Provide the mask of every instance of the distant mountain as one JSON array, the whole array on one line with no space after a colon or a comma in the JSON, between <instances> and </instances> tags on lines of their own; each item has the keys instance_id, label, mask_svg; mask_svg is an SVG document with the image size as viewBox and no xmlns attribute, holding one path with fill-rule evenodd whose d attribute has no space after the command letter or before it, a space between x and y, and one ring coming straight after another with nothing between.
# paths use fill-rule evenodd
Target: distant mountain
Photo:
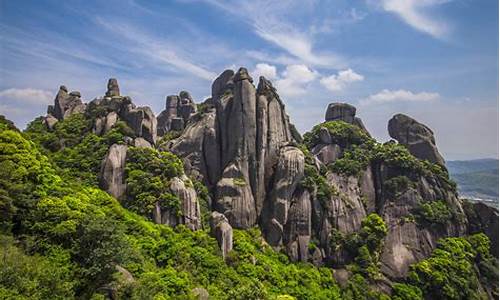
<instances>
[{"instance_id":1,"label":"distant mountain","mask_svg":"<svg viewBox=\"0 0 500 300\"><path fill-rule=\"evenodd\" d=\"M488 200L493 200L498 202L498 190L499 178L498 174L499 168L499 159L476 159L478 160L447 161L446 164L452 178L457 182L460 194L465 197L474 198L478 198Z\"/></svg>"}]
</instances>

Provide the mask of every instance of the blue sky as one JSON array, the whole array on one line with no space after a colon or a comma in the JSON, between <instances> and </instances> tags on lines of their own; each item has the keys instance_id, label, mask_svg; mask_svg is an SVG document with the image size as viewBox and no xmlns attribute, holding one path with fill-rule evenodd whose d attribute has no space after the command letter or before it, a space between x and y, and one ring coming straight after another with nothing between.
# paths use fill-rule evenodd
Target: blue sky
<instances>
[{"instance_id":1,"label":"blue sky","mask_svg":"<svg viewBox=\"0 0 500 300\"><path fill-rule=\"evenodd\" d=\"M81 92L84 100L89 101L104 94L108 77L118 78L122 94L130 95L138 105L150 105L157 114L164 108L166 95L176 94L181 90L189 90L198 102L209 96L212 80L226 68L247 67L255 79L262 74L272 80L285 103L292 120L302 133L322 121L327 104L334 101L349 102L357 107L358 113L371 133L380 141L388 140L387 122L394 113L403 112L425 123L434 130L439 148L447 159L466 159L498 156L498 0L414 0L236 1L199 0L157 1L0 1L0 113L15 121L20 128L38 115L43 115L61 84Z\"/></svg>"}]
</instances>

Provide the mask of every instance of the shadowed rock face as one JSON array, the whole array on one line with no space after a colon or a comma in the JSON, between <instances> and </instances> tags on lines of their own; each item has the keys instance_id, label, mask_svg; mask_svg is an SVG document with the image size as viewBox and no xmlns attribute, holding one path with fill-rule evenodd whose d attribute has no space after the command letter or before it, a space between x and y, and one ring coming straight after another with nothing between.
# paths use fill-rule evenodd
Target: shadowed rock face
<instances>
[{"instance_id":1,"label":"shadowed rock face","mask_svg":"<svg viewBox=\"0 0 500 300\"><path fill-rule=\"evenodd\" d=\"M181 91L179 95L173 95L167 96L166 101L166 107L164 111L162 111L158 117L158 136L163 136L169 131L180 131L184 129L191 116L195 114L197 110L197 107L189 93L185 91Z\"/></svg>"},{"instance_id":2,"label":"shadowed rock face","mask_svg":"<svg viewBox=\"0 0 500 300\"><path fill-rule=\"evenodd\" d=\"M327 108L325 115L325 121L329 122L330 121L343 121L347 123L356 125L368 133L368 132L363 123L361 119L355 116L356 114L356 108L348 103L342 103L336 102L338 103L330 103Z\"/></svg>"},{"instance_id":3,"label":"shadowed rock face","mask_svg":"<svg viewBox=\"0 0 500 300\"><path fill-rule=\"evenodd\" d=\"M445 166L444 160L437 148L435 141L434 135L431 129L408 116L401 114L397 114L391 118L388 124L389 135L400 143L408 147L408 149L415 157Z\"/></svg>"},{"instance_id":4,"label":"shadowed rock face","mask_svg":"<svg viewBox=\"0 0 500 300\"><path fill-rule=\"evenodd\" d=\"M108 80L106 96L108 97L111 97L120 96L120 93L117 79L112 78Z\"/></svg>"},{"instance_id":5,"label":"shadowed rock face","mask_svg":"<svg viewBox=\"0 0 500 300\"><path fill-rule=\"evenodd\" d=\"M232 226L240 228L248 228L256 224L261 215L264 204L270 191L269 185L273 177L274 167L278 161L281 147L293 141L288 117L284 111L284 106L271 83L264 78L260 78L258 88L253 85L253 80L245 68L241 68L235 73L229 70L224 71L212 84L212 99L206 103L209 107L205 113L186 127L181 137L164 146L189 161L193 171L202 178L215 193L214 208L225 214Z\"/></svg>"},{"instance_id":6,"label":"shadowed rock face","mask_svg":"<svg viewBox=\"0 0 500 300\"><path fill-rule=\"evenodd\" d=\"M49 106L48 113L57 119L62 120L66 118L75 113L79 113L84 112L85 108L85 104L81 100L81 96L79 92L72 92L68 94L68 90L65 86L61 86L58 92L54 101L55 102L53 106Z\"/></svg>"}]
</instances>

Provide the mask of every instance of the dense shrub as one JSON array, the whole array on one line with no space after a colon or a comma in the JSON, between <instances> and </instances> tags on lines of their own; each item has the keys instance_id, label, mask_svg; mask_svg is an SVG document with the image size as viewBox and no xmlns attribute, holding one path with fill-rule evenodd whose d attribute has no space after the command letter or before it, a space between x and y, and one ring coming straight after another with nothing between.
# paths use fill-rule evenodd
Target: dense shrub
<instances>
[{"instance_id":1,"label":"dense shrub","mask_svg":"<svg viewBox=\"0 0 500 300\"><path fill-rule=\"evenodd\" d=\"M171 209L175 212L180 213L180 201L178 197L170 192L170 179L183 175L183 165L181 160L171 153L159 151L151 148L135 147L129 147L127 151L126 172L127 194L129 198L125 203L127 207L133 211L143 215L150 215L156 202L160 203L162 207L167 207Z\"/></svg>"},{"instance_id":2,"label":"dense shrub","mask_svg":"<svg viewBox=\"0 0 500 300\"><path fill-rule=\"evenodd\" d=\"M415 211L415 215L418 222L423 225L436 226L444 225L448 223L452 220L453 216L452 212L445 201L441 200L426 202L420 204Z\"/></svg>"}]
</instances>

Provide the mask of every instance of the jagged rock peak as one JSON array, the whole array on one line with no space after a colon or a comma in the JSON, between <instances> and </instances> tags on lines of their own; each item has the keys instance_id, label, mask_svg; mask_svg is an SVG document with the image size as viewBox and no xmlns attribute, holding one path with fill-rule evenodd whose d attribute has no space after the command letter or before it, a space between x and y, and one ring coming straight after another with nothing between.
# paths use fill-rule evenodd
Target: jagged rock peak
<instances>
[{"instance_id":1,"label":"jagged rock peak","mask_svg":"<svg viewBox=\"0 0 500 300\"><path fill-rule=\"evenodd\" d=\"M227 89L232 88L234 84L233 79L234 75L234 71L229 69L227 69L217 77L213 83L211 88L212 92L212 99L216 99L223 94Z\"/></svg>"},{"instance_id":2,"label":"jagged rock peak","mask_svg":"<svg viewBox=\"0 0 500 300\"><path fill-rule=\"evenodd\" d=\"M248 80L253 83L253 79L252 78L249 74L247 69L243 67L240 67L240 68L234 76L234 82L242 81L244 80Z\"/></svg>"},{"instance_id":3,"label":"jagged rock peak","mask_svg":"<svg viewBox=\"0 0 500 300\"><path fill-rule=\"evenodd\" d=\"M420 159L429 160L430 162L439 164L444 166L444 160L438 150L436 145L433 131L427 126L404 114L396 114L389 120L388 127L389 135L400 143L408 147L408 150L416 157Z\"/></svg>"},{"instance_id":4,"label":"jagged rock peak","mask_svg":"<svg viewBox=\"0 0 500 300\"><path fill-rule=\"evenodd\" d=\"M118 83L117 79L113 78L111 78L108 80L106 96L110 97L119 96L120 96L119 86Z\"/></svg>"},{"instance_id":5,"label":"jagged rock peak","mask_svg":"<svg viewBox=\"0 0 500 300\"><path fill-rule=\"evenodd\" d=\"M270 99L274 98L278 100L279 101L281 105L283 105L275 87L272 85L271 81L267 80L264 76L260 76L258 85L257 90L257 94L260 95L264 95L268 97Z\"/></svg>"}]
</instances>

